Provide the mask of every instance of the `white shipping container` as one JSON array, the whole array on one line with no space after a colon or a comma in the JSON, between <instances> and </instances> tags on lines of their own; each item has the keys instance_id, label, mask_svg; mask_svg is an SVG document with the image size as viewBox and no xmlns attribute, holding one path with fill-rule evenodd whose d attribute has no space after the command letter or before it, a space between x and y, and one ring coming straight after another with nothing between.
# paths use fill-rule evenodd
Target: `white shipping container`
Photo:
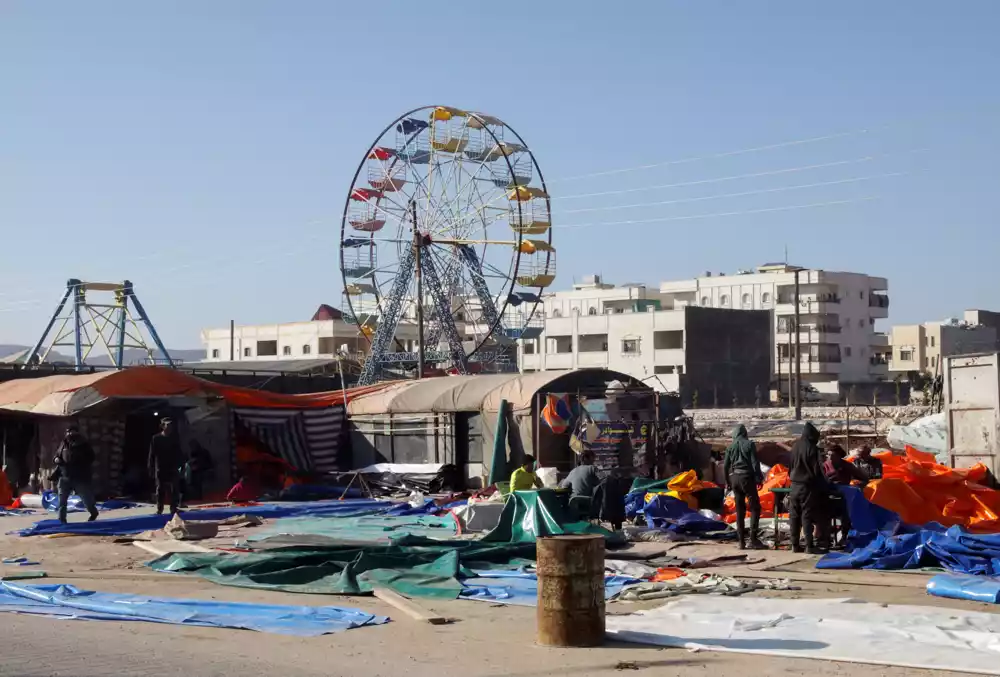
<instances>
[{"instance_id":1,"label":"white shipping container","mask_svg":"<svg viewBox=\"0 0 1000 677\"><path fill-rule=\"evenodd\" d=\"M952 467L968 467L980 462L989 467L995 476L1000 476L997 465L1000 452L1000 352L952 356L944 359L943 385L948 448Z\"/></svg>"}]
</instances>

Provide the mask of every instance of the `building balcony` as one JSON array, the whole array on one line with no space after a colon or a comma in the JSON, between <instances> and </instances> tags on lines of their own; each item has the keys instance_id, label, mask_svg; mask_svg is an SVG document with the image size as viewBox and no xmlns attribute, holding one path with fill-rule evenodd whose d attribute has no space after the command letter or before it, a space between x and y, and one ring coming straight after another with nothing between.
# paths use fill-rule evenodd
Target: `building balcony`
<instances>
[{"instance_id":1,"label":"building balcony","mask_svg":"<svg viewBox=\"0 0 1000 677\"><path fill-rule=\"evenodd\" d=\"M802 374L821 375L838 375L841 371L841 363L839 359L825 358L819 358L803 355L800 364L800 371ZM791 374L794 370L794 360L786 357L780 359L780 373L783 375Z\"/></svg>"},{"instance_id":2,"label":"building balcony","mask_svg":"<svg viewBox=\"0 0 1000 677\"><path fill-rule=\"evenodd\" d=\"M812 294L799 296L799 315L836 313L839 309L841 301L840 297L834 294ZM778 299L774 312L779 315L795 315L794 295L789 296L781 295Z\"/></svg>"},{"instance_id":3,"label":"building balcony","mask_svg":"<svg viewBox=\"0 0 1000 677\"><path fill-rule=\"evenodd\" d=\"M884 348L888 349L890 345L890 340L888 335L884 333L873 333L870 338L869 345L874 348Z\"/></svg>"},{"instance_id":4,"label":"building balcony","mask_svg":"<svg viewBox=\"0 0 1000 677\"><path fill-rule=\"evenodd\" d=\"M580 351L577 356L577 367L581 368L590 367L607 367L609 358L607 351L600 351L586 352Z\"/></svg>"},{"instance_id":5,"label":"building balcony","mask_svg":"<svg viewBox=\"0 0 1000 677\"><path fill-rule=\"evenodd\" d=\"M656 349L654 352L654 366L673 366L685 364L685 351L682 349Z\"/></svg>"},{"instance_id":6,"label":"building balcony","mask_svg":"<svg viewBox=\"0 0 1000 677\"><path fill-rule=\"evenodd\" d=\"M546 370L565 369L573 369L573 353L550 353L545 356L545 363L544 367Z\"/></svg>"},{"instance_id":7,"label":"building balcony","mask_svg":"<svg viewBox=\"0 0 1000 677\"><path fill-rule=\"evenodd\" d=\"M838 339L834 335L839 335L841 331L840 327L814 328L809 328L803 327L799 333L799 341L801 344L820 343L837 343ZM777 331L775 334L775 343L779 345L788 345L795 342L795 333L787 331Z\"/></svg>"},{"instance_id":8,"label":"building balcony","mask_svg":"<svg viewBox=\"0 0 1000 677\"><path fill-rule=\"evenodd\" d=\"M536 371L541 369L542 360L541 359L541 355L537 354L524 354L520 356L520 366L522 370L527 369L534 370Z\"/></svg>"}]
</instances>

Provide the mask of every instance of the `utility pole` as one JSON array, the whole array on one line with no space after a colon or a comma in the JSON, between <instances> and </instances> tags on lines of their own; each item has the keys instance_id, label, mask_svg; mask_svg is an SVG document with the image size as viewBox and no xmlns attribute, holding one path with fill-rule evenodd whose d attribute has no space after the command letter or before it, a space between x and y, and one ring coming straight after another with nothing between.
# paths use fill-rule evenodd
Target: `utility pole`
<instances>
[{"instance_id":1,"label":"utility pole","mask_svg":"<svg viewBox=\"0 0 1000 677\"><path fill-rule=\"evenodd\" d=\"M794 284L795 308L794 316L795 328L795 339L794 343L795 347L795 420L799 422L802 418L801 407L802 394L801 391L801 365L800 342L800 273L801 269L797 268L795 271Z\"/></svg>"},{"instance_id":2,"label":"utility pole","mask_svg":"<svg viewBox=\"0 0 1000 677\"><path fill-rule=\"evenodd\" d=\"M413 242L415 261L416 299L416 319L418 335L417 380L422 379L425 367L424 356L424 320L422 290L422 273L421 252L422 240L418 229L416 201L412 199L410 203L413 228Z\"/></svg>"}]
</instances>

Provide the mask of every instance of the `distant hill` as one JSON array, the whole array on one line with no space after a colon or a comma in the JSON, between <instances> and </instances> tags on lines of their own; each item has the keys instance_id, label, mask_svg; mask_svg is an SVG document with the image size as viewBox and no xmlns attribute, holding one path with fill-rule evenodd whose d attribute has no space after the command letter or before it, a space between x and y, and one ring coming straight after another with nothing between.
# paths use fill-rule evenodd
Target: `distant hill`
<instances>
[{"instance_id":1,"label":"distant hill","mask_svg":"<svg viewBox=\"0 0 1000 677\"><path fill-rule=\"evenodd\" d=\"M205 359L205 351L201 349L168 349L172 359L182 362L199 362ZM113 363L102 347L101 352L95 348L86 363L95 366L108 366ZM12 344L0 344L0 361L9 356L22 352L31 350L31 346ZM128 365L144 361L146 354L142 351L134 349L126 349L124 356L124 363ZM49 354L48 362L73 364L73 357L67 353L54 351Z\"/></svg>"}]
</instances>

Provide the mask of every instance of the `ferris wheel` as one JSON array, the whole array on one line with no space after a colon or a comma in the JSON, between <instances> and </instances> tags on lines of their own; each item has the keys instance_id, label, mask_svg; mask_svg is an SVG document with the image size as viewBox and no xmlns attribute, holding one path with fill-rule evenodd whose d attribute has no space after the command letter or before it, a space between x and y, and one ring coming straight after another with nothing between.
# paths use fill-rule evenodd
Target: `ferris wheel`
<instances>
[{"instance_id":1,"label":"ferris wheel","mask_svg":"<svg viewBox=\"0 0 1000 677\"><path fill-rule=\"evenodd\" d=\"M359 384L370 384L389 372L398 377L415 369L420 376L428 364L457 373L513 370L514 340L538 336L540 329L530 324L543 290L555 280L556 254L552 241L549 196L535 157L521 137L497 117L445 106L429 106L410 111L388 125L367 151L356 172L346 201L342 223L340 255L345 299L345 318L356 323L369 348Z\"/></svg>"}]
</instances>

